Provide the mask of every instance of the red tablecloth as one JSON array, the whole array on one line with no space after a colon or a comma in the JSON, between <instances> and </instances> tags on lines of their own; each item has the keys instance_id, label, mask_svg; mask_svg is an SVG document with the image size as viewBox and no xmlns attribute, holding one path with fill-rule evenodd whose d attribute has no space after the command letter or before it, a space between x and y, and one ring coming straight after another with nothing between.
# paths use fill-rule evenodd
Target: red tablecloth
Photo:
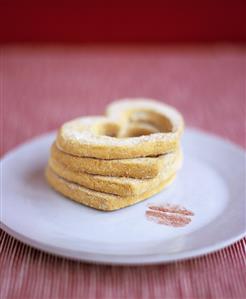
<instances>
[{"instance_id":1,"label":"red tablecloth","mask_svg":"<svg viewBox=\"0 0 246 299\"><path fill-rule=\"evenodd\" d=\"M1 154L28 139L41 133L57 128L64 121L82 115L102 113L106 104L116 98L141 96L157 98L176 106L184 115L187 124L201 128L225 137L245 147L245 122L246 104L245 93L246 63L245 47L227 46L193 47L96 47L80 47L30 47L6 46L1 48L0 62L1 90L1 126L2 130ZM246 263L245 240L216 253L193 260L158 266L128 267L91 265L67 260L46 254L31 248L13 239L5 233L1 231L1 255L0 260L1 298L108 298L246 298L246 280L245 269Z\"/></svg>"}]
</instances>

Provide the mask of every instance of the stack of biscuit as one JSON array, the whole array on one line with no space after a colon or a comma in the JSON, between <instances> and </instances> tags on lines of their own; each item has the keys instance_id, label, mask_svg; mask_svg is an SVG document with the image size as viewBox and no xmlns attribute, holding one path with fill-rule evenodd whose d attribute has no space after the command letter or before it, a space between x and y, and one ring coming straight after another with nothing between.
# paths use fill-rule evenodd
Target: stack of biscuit
<instances>
[{"instance_id":1,"label":"stack of biscuit","mask_svg":"<svg viewBox=\"0 0 246 299\"><path fill-rule=\"evenodd\" d=\"M180 146L180 138L182 134L184 125L182 115L170 106L149 99L126 99L114 102L107 109L106 116L84 117L73 120L62 125L52 146L46 174L47 181L55 190L71 199L91 207L101 210L109 211L129 206L152 196L160 191L174 180L182 162L182 152Z\"/></svg>"}]
</instances>

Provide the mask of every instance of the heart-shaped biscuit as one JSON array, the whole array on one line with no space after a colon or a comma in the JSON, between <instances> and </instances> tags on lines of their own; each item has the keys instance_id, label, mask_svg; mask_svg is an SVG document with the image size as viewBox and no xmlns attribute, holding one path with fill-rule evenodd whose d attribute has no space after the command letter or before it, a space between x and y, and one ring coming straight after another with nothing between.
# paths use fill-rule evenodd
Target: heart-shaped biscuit
<instances>
[{"instance_id":1,"label":"heart-shaped biscuit","mask_svg":"<svg viewBox=\"0 0 246 299\"><path fill-rule=\"evenodd\" d=\"M117 195L104 193L89 189L79 185L75 183L72 183L62 178L53 172L49 166L46 170L46 178L49 183L56 191L73 200L96 209L107 211L111 211L115 210L132 205L145 199L161 191L165 187L172 183L176 175L174 175L160 182L141 194L133 196L124 196L124 197Z\"/></svg>"},{"instance_id":2,"label":"heart-shaped biscuit","mask_svg":"<svg viewBox=\"0 0 246 299\"><path fill-rule=\"evenodd\" d=\"M102 159L121 159L154 156L160 155L175 150L179 147L179 140L184 128L183 118L180 113L170 106L153 101L142 99L136 100L123 100L112 103L108 108L106 113L107 117L87 117L79 118L64 124L59 131L56 141L56 145L60 150L72 155L84 157L92 157Z\"/></svg>"},{"instance_id":3,"label":"heart-shaped biscuit","mask_svg":"<svg viewBox=\"0 0 246 299\"><path fill-rule=\"evenodd\" d=\"M52 170L56 174L67 181L75 183L87 188L92 189L96 191L124 196L136 196L141 194L152 188L170 177L175 174L180 167L182 162L182 156L181 151L170 153L165 155L172 157L168 158L174 162L167 165L164 165L159 173L155 178L147 179L143 179L129 178L119 177L105 176L89 174L84 172L74 171L65 166L60 162L51 157L49 161L49 166Z\"/></svg>"},{"instance_id":4,"label":"heart-shaped biscuit","mask_svg":"<svg viewBox=\"0 0 246 299\"><path fill-rule=\"evenodd\" d=\"M175 152L168 153L157 157L145 157L129 159L115 159L111 160L103 159L98 159L87 157L80 157L68 154L64 152L59 150L54 143L51 148L51 152L50 156L53 160L57 161L65 167L70 170L74 172L84 172L90 174L105 176L116 177L126 177L140 179L144 179L153 178L159 174L162 169L168 167L174 163L175 157Z\"/></svg>"}]
</instances>

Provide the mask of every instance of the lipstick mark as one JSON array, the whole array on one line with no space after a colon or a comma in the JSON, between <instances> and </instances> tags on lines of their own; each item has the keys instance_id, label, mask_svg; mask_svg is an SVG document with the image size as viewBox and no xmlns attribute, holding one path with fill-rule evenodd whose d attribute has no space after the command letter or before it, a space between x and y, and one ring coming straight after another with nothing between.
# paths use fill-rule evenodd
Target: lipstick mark
<instances>
[{"instance_id":1,"label":"lipstick mark","mask_svg":"<svg viewBox=\"0 0 246 299\"><path fill-rule=\"evenodd\" d=\"M189 224L192 219L188 216L194 216L193 212L183 207L176 205L167 204L163 205L149 205L147 210L145 214L148 220L155 222L155 223L174 227L182 227Z\"/></svg>"}]
</instances>

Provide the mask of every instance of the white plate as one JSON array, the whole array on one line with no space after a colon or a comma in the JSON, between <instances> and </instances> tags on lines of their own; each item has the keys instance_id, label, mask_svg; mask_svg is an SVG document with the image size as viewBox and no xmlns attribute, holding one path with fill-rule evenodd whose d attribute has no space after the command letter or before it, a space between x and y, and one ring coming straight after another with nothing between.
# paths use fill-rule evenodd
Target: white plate
<instances>
[{"instance_id":1,"label":"white plate","mask_svg":"<svg viewBox=\"0 0 246 299\"><path fill-rule=\"evenodd\" d=\"M231 244L245 235L245 179L246 175L245 164L245 151L229 142L208 134L192 129L186 129L183 140L185 162L174 184L167 189L147 200L128 208L113 212L101 212L76 203L58 194L47 185L44 178L44 169L46 165L49 153L49 148L54 138L54 133L37 138L19 147L8 154L1 161L2 186L1 209L1 220L3 229L16 238L32 246L51 253L79 260L113 264L145 264L166 262L189 258L209 253ZM145 218L145 212L149 203L166 203L181 204L195 213L192 222L187 226L180 228L174 228L157 224L149 221Z\"/></svg>"}]
</instances>

